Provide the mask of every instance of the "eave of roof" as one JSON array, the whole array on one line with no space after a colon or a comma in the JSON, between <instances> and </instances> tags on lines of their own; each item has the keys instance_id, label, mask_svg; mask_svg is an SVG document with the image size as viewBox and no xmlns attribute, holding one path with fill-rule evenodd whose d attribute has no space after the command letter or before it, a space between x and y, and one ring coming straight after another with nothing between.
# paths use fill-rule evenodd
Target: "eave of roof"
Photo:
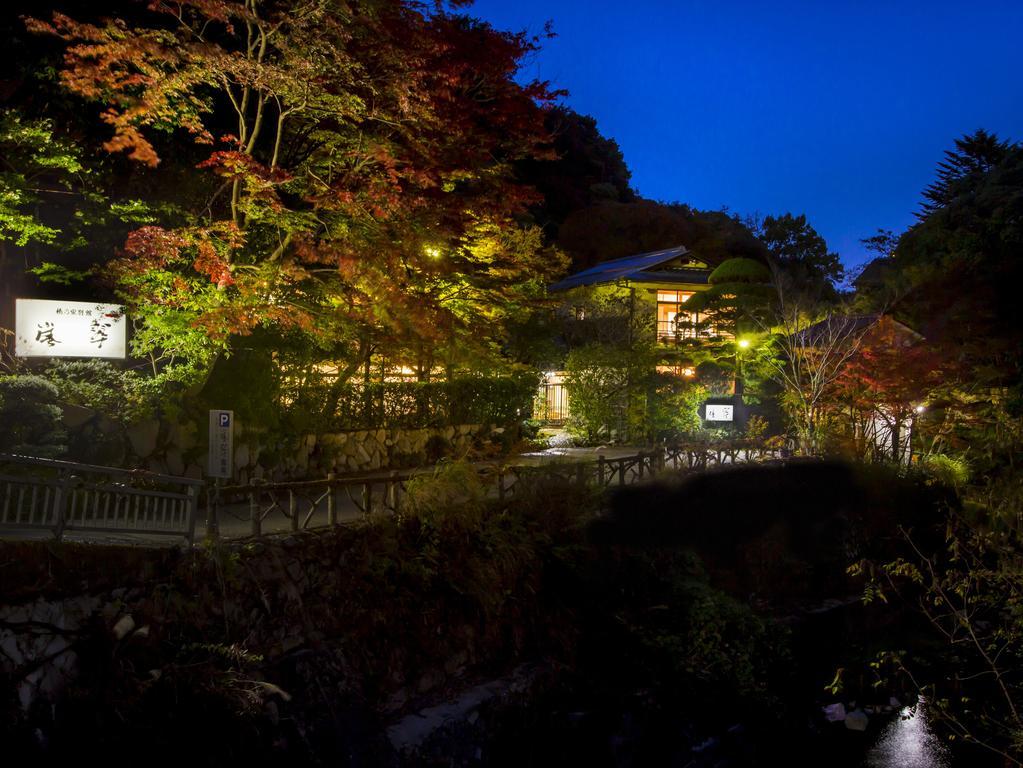
<instances>
[{"instance_id":1,"label":"eave of roof","mask_svg":"<svg viewBox=\"0 0 1023 768\"><path fill-rule=\"evenodd\" d=\"M595 266L565 278L549 287L551 293L577 287L613 283L623 279L650 282L701 282L697 280L688 279L693 275L700 274L700 270L674 270L649 273L644 271L685 255L689 252L683 245L674 248L635 255L603 262ZM668 275L681 275L678 277L665 277ZM644 277L649 274L657 277Z\"/></svg>"},{"instance_id":2,"label":"eave of roof","mask_svg":"<svg viewBox=\"0 0 1023 768\"><path fill-rule=\"evenodd\" d=\"M798 332L794 336L811 344L815 344L822 338L831 338L864 333L883 319L887 319L917 342L924 340L924 336L910 327L888 315L884 315L876 314L840 316L833 317L816 323Z\"/></svg>"},{"instance_id":3,"label":"eave of roof","mask_svg":"<svg viewBox=\"0 0 1023 768\"><path fill-rule=\"evenodd\" d=\"M635 282L692 284L707 284L710 270L687 269L642 272L627 278Z\"/></svg>"}]
</instances>

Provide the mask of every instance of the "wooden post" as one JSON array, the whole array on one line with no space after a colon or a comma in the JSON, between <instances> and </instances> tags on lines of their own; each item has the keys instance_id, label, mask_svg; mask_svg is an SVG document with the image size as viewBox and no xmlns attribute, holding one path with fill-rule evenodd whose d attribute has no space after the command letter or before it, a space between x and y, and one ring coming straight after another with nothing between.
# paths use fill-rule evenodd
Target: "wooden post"
<instances>
[{"instance_id":1,"label":"wooden post","mask_svg":"<svg viewBox=\"0 0 1023 768\"><path fill-rule=\"evenodd\" d=\"M498 468L497 476L498 492L499 501L503 502L505 499L505 493L504 482L505 474L504 467L502 466Z\"/></svg>"},{"instance_id":2,"label":"wooden post","mask_svg":"<svg viewBox=\"0 0 1023 768\"><path fill-rule=\"evenodd\" d=\"M393 514L397 514L399 510L400 483L397 479L397 472L392 470L389 474L390 481L389 482L388 490L390 498L390 504Z\"/></svg>"},{"instance_id":3,"label":"wooden post","mask_svg":"<svg viewBox=\"0 0 1023 768\"><path fill-rule=\"evenodd\" d=\"M576 466L576 482L579 487L584 487L586 483L585 480L585 462L579 462Z\"/></svg>"},{"instance_id":4,"label":"wooden post","mask_svg":"<svg viewBox=\"0 0 1023 768\"><path fill-rule=\"evenodd\" d=\"M328 525L333 526L337 524L337 513L335 501L335 474L331 471L327 476L327 511Z\"/></svg>"},{"instance_id":5,"label":"wooden post","mask_svg":"<svg viewBox=\"0 0 1023 768\"><path fill-rule=\"evenodd\" d=\"M251 478L249 481L250 490L248 491L251 531L251 535L257 537L261 535L261 519L255 487L256 483L255 478Z\"/></svg>"},{"instance_id":6,"label":"wooden post","mask_svg":"<svg viewBox=\"0 0 1023 768\"><path fill-rule=\"evenodd\" d=\"M620 487L625 485L625 464L623 459L618 459L618 478Z\"/></svg>"},{"instance_id":7,"label":"wooden post","mask_svg":"<svg viewBox=\"0 0 1023 768\"><path fill-rule=\"evenodd\" d=\"M642 480L644 476L644 453L640 450L637 455L638 457L637 463L638 467L638 479Z\"/></svg>"},{"instance_id":8,"label":"wooden post","mask_svg":"<svg viewBox=\"0 0 1023 768\"><path fill-rule=\"evenodd\" d=\"M220 496L221 478L215 478L212 493L207 493L207 499L206 537L214 541L219 539L219 523L218 516L220 500ZM138 497L136 501L135 516L137 520L138 513Z\"/></svg>"},{"instance_id":9,"label":"wooden post","mask_svg":"<svg viewBox=\"0 0 1023 768\"><path fill-rule=\"evenodd\" d=\"M291 531L298 531L299 527L297 504L294 492L294 490L289 488L288 492L289 498L289 515L291 522Z\"/></svg>"},{"instance_id":10,"label":"wooden post","mask_svg":"<svg viewBox=\"0 0 1023 768\"><path fill-rule=\"evenodd\" d=\"M362 491L363 507L364 513L367 517L371 514L372 504L372 483L370 482L363 483Z\"/></svg>"},{"instance_id":11,"label":"wooden post","mask_svg":"<svg viewBox=\"0 0 1023 768\"><path fill-rule=\"evenodd\" d=\"M194 542L195 530L197 521L198 509L198 490L195 486L189 485L187 490L188 500L188 530L187 539L190 544ZM127 506L125 512L125 524L127 524Z\"/></svg>"},{"instance_id":12,"label":"wooden post","mask_svg":"<svg viewBox=\"0 0 1023 768\"><path fill-rule=\"evenodd\" d=\"M600 487L604 487L604 471L605 457L603 454L599 454L597 463L598 469L598 483Z\"/></svg>"}]
</instances>

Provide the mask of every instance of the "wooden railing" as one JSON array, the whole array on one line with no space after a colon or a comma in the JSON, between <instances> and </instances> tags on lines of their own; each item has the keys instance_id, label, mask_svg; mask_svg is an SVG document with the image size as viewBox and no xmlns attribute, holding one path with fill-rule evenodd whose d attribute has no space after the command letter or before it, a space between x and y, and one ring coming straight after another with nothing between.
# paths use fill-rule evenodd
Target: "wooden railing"
<instances>
[{"instance_id":1,"label":"wooden railing","mask_svg":"<svg viewBox=\"0 0 1023 768\"><path fill-rule=\"evenodd\" d=\"M96 533L133 533L194 539L202 480L162 475L139 470L130 470L0 453L0 531L50 531L58 541L69 531Z\"/></svg>"},{"instance_id":2,"label":"wooden railing","mask_svg":"<svg viewBox=\"0 0 1023 768\"><path fill-rule=\"evenodd\" d=\"M193 543L197 529L201 481L152 473L53 460L0 454L0 532L50 531L58 540L70 532L88 535L102 533L179 537ZM358 475L330 475L320 479L285 482L252 481L240 486L207 485L205 535L214 537L237 538L329 526L378 513L395 515L404 508L411 479L436 472L436 467ZM737 443L707 446L697 445L661 447L621 457L597 456L594 460L556 462L542 465L480 464L475 469L490 498L506 500L543 481L605 489L638 483L668 470L675 472L700 471L714 466L777 458L781 451Z\"/></svg>"},{"instance_id":3,"label":"wooden railing","mask_svg":"<svg viewBox=\"0 0 1023 768\"><path fill-rule=\"evenodd\" d=\"M247 484L209 489L207 534L229 537L253 536L333 525L377 513L398 514L406 501L409 480L435 472L435 467L385 473L354 475L329 475L322 479L287 482L262 482L254 479ZM605 488L635 484L669 469L675 472L704 470L713 466L778 458L781 450L735 444L718 446L668 446L621 457L597 456L596 460L559 462L541 465L476 465L477 472L489 496L501 500L516 496L533 483L543 481Z\"/></svg>"}]
</instances>

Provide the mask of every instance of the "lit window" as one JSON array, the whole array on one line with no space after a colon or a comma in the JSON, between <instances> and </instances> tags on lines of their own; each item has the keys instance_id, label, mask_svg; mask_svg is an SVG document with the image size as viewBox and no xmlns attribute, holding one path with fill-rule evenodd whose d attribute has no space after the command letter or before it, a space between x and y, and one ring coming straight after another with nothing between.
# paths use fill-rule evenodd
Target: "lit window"
<instances>
[{"instance_id":1,"label":"lit window","mask_svg":"<svg viewBox=\"0 0 1023 768\"><path fill-rule=\"evenodd\" d=\"M691 298L693 292L679 291L657 290L657 337L660 342L667 343L694 336L694 318L692 313L682 311L682 305Z\"/></svg>"}]
</instances>

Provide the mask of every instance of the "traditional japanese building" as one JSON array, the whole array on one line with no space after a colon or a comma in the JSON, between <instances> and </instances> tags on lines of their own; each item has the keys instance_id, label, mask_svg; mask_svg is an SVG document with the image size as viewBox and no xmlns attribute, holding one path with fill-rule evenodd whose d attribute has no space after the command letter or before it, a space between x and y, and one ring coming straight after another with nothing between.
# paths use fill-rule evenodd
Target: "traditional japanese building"
<instances>
[{"instance_id":1,"label":"traditional japanese building","mask_svg":"<svg viewBox=\"0 0 1023 768\"><path fill-rule=\"evenodd\" d=\"M569 276L549 287L550 293L561 295L559 314L562 320L563 340L569 347L589 342L627 343L633 334L650 334L664 353L657 370L687 378L695 376L695 369L687 354L693 343L702 339L721 338L724 331L715 327L697 312L686 310L687 302L696 294L709 288L709 278L715 266L691 253L684 245L672 248L610 260ZM570 394L565 390L563 370L546 371L534 416L549 424L562 423L570 413Z\"/></svg>"}]
</instances>

